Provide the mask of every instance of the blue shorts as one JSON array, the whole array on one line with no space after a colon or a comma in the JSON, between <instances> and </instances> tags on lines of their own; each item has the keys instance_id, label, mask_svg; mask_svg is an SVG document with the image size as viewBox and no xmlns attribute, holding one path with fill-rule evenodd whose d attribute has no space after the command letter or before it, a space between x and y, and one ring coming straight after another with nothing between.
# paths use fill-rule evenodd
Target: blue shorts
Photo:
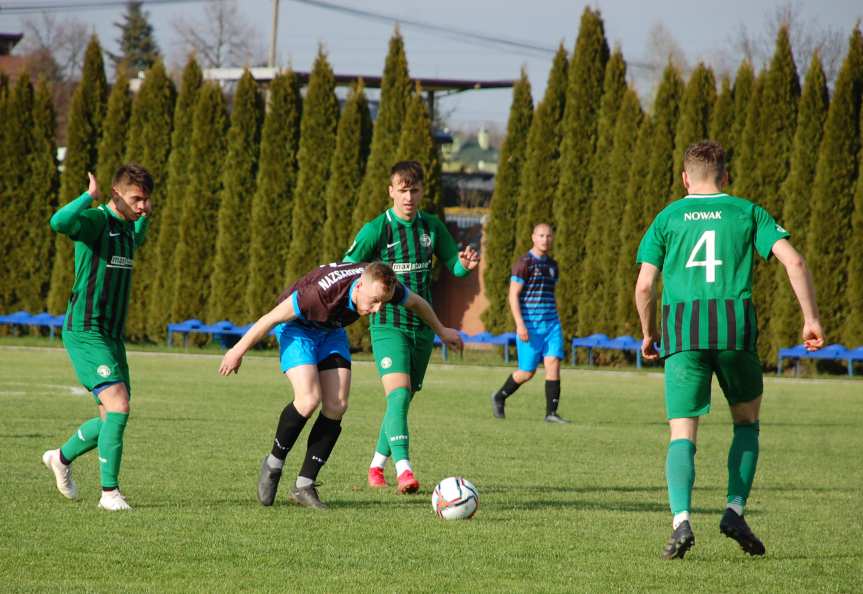
<instances>
[{"instance_id":1,"label":"blue shorts","mask_svg":"<svg viewBox=\"0 0 863 594\"><path fill-rule=\"evenodd\" d=\"M317 365L331 356L337 355L349 363L351 359L347 334L343 328L333 329L322 329L312 328L292 323L282 323L273 328L279 344L281 371L284 373L293 368L302 365Z\"/></svg>"},{"instance_id":2,"label":"blue shorts","mask_svg":"<svg viewBox=\"0 0 863 594\"><path fill-rule=\"evenodd\" d=\"M516 339L518 362L518 369L522 371L533 372L537 369L539 362L545 357L555 357L559 359L564 359L564 346L561 326L559 321L536 327L528 327L529 341L523 341L518 338Z\"/></svg>"}]
</instances>

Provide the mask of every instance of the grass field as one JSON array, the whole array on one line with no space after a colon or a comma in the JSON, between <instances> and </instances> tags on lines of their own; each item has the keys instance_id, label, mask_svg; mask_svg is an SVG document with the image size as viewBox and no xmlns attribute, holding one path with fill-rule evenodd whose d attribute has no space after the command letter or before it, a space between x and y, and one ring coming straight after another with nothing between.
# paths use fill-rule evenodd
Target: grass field
<instances>
[{"instance_id":1,"label":"grass field","mask_svg":"<svg viewBox=\"0 0 863 594\"><path fill-rule=\"evenodd\" d=\"M98 470L94 451L74 463L81 499L64 501L40 460L42 450L57 446L95 410L90 396L82 395L62 349L0 347L0 592L722 592L863 592L863 462L863 381L766 379L759 468L746 516L767 547L767 557L751 560L717 530L726 488L725 461L732 429L721 397L700 430L693 521L697 544L682 562L661 562L659 552L670 531L663 469L666 443L661 374L564 370L561 414L576 420L571 426L550 426L541 422L544 404L541 381L535 381L509 400L506 421L492 419L488 398L509 372L503 367L433 365L411 411L412 459L422 486L419 497L368 490L364 481L383 406L382 391L371 363L355 363L351 405L340 441L322 476L321 496L332 508L322 513L291 506L282 492L273 508L261 508L254 495L260 457L269 449L277 416L290 396L289 383L278 375L274 358L248 356L238 377L217 376L218 356L130 352L133 377L132 416L127 430L121 483L134 512L114 515L98 510ZM479 487L481 506L473 522L442 522L433 515L429 500L434 482L454 473L464 475ZM298 470L308 427L285 468Z\"/></svg>"}]
</instances>

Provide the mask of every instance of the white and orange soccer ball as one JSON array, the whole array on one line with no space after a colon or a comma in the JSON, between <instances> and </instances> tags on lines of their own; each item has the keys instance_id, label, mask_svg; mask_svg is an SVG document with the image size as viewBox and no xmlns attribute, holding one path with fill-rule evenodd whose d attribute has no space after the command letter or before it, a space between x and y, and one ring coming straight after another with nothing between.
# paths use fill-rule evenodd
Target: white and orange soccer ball
<instances>
[{"instance_id":1,"label":"white and orange soccer ball","mask_svg":"<svg viewBox=\"0 0 863 594\"><path fill-rule=\"evenodd\" d=\"M479 506L479 495L475 486L469 481L461 477L448 477L439 482L435 487L432 497L432 508L439 517L448 520L461 520L473 518Z\"/></svg>"}]
</instances>

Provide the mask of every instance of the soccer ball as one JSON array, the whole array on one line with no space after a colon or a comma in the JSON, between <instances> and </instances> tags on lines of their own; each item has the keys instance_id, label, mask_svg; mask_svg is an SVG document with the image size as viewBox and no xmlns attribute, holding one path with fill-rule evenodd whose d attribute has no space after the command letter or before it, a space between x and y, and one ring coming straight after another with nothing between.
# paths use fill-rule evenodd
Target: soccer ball
<instances>
[{"instance_id":1,"label":"soccer ball","mask_svg":"<svg viewBox=\"0 0 863 594\"><path fill-rule=\"evenodd\" d=\"M469 481L461 477L448 477L436 485L432 497L432 509L440 517L447 520L460 520L472 518L478 509L479 497L476 487Z\"/></svg>"}]
</instances>

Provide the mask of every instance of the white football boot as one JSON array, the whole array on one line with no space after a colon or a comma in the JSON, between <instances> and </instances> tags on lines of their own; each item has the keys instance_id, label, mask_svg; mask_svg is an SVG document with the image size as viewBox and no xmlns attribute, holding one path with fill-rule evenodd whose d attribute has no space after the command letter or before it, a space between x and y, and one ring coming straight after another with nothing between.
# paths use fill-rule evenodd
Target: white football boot
<instances>
[{"instance_id":1,"label":"white football boot","mask_svg":"<svg viewBox=\"0 0 863 594\"><path fill-rule=\"evenodd\" d=\"M117 511L132 510L119 490L118 488L110 491L103 491L98 506L100 508L109 511Z\"/></svg>"},{"instance_id":2,"label":"white football boot","mask_svg":"<svg viewBox=\"0 0 863 594\"><path fill-rule=\"evenodd\" d=\"M78 494L78 488L71 475L71 465L64 465L60 459L60 449L50 450L43 453L42 458L43 464L53 472L58 490L63 496L69 499L76 499Z\"/></svg>"}]
</instances>

